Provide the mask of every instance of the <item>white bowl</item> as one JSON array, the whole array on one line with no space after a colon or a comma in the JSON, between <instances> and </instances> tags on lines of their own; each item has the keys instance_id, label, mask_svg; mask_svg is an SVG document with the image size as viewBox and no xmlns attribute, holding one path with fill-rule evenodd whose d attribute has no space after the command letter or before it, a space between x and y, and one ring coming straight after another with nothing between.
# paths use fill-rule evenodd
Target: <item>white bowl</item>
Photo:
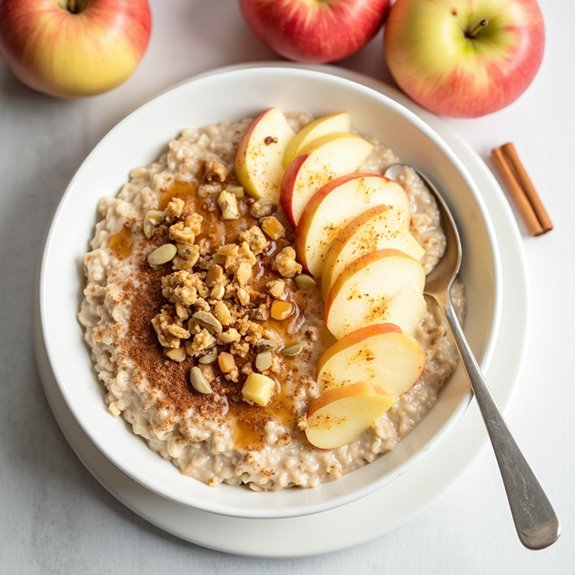
<instances>
[{"instance_id":1,"label":"white bowl","mask_svg":"<svg viewBox=\"0 0 575 575\"><path fill-rule=\"evenodd\" d=\"M94 227L97 199L117 192L131 168L154 160L168 141L183 128L252 116L267 107L276 106L285 111L301 111L316 115L343 110L351 111L355 129L374 135L391 146L401 158L425 171L442 188L459 224L465 253L462 274L467 290L468 312L464 330L479 361L486 367L493 351L491 343L499 321L500 289L498 279L500 264L492 229L480 196L462 164L437 134L417 116L392 99L372 89L328 73L286 65L261 65L250 68L233 69L198 77L159 96L124 119L94 149L73 178L57 210L46 243L39 278L41 326L50 364L69 409L96 446L118 467L147 488L167 498L203 510L231 516L257 518L291 517L319 512L355 500L400 477L406 466L415 465L448 431L465 410L471 398L468 382L461 369L451 378L431 412L394 451L336 481L311 489L294 489L268 493L256 493L244 488L225 486L211 488L184 475L150 449L128 429L123 420L111 416L104 407L102 388L95 377L76 317L83 283L81 261Z\"/></svg>"}]
</instances>

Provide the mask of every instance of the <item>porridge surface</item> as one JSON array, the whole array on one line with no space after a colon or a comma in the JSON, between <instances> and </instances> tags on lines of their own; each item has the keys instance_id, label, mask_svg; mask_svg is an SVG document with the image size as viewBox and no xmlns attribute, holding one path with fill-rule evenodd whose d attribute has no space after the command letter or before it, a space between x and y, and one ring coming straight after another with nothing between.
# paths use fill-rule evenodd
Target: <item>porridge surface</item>
<instances>
[{"instance_id":1,"label":"porridge surface","mask_svg":"<svg viewBox=\"0 0 575 575\"><path fill-rule=\"evenodd\" d=\"M336 478L394 448L402 436L410 432L436 402L440 390L455 369L456 356L438 316L429 311L416 335L426 353L426 367L421 378L375 425L350 444L328 451L310 446L301 427L310 400L320 394L314 375L319 356L335 340L323 325L320 289L298 286L301 267L295 259L293 229L280 212L241 193L232 168L237 145L251 119L183 131L156 162L134 170L116 197L99 201L97 225L84 261L86 284L79 316L98 376L106 390L105 402L113 415L121 415L155 452L174 463L182 472L208 484L244 484L255 490L270 490L296 486L311 487ZM425 250L423 266L428 272L442 255L445 243L437 211L429 193L413 173L405 172L402 184L408 193L412 213L410 230ZM258 369L276 381L276 391L266 408L242 400L242 381ZM381 173L398 158L384 145L372 140L376 147L361 169ZM177 255L169 263L150 266L148 258L154 249L170 241L177 246ZM284 301L293 311L286 320L275 319L269 308L274 301ZM190 383L191 370L208 388L209 393L201 393ZM311 120L303 115L289 116L295 131ZM458 285L454 299L457 307L463 309L463 288ZM281 351L292 346L302 347L297 355L284 355Z\"/></svg>"}]
</instances>

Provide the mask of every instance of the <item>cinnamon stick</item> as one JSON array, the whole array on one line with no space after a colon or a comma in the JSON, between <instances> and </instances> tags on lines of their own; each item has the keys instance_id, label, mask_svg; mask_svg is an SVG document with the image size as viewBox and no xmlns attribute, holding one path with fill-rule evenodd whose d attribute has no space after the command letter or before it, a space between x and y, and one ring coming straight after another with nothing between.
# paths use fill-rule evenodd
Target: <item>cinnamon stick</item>
<instances>
[{"instance_id":1,"label":"cinnamon stick","mask_svg":"<svg viewBox=\"0 0 575 575\"><path fill-rule=\"evenodd\" d=\"M493 159L505 182L510 195L522 217L530 234L536 236L541 235L553 229L553 224L531 180L518 155L513 143L507 143L491 151Z\"/></svg>"}]
</instances>

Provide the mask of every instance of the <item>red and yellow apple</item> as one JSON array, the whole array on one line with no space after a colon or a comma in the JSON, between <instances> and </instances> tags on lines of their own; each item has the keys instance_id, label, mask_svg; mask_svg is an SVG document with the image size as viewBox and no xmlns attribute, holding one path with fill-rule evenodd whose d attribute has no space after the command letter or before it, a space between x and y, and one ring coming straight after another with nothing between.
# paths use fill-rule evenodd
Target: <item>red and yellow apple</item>
<instances>
[{"instance_id":1,"label":"red and yellow apple","mask_svg":"<svg viewBox=\"0 0 575 575\"><path fill-rule=\"evenodd\" d=\"M386 394L382 388L372 383L358 382L353 384L331 390L324 393L310 402L308 409L305 432L308 440L314 446L324 449L333 449L349 443L355 439L368 428L393 405L395 399Z\"/></svg>"},{"instance_id":2,"label":"red and yellow apple","mask_svg":"<svg viewBox=\"0 0 575 575\"><path fill-rule=\"evenodd\" d=\"M455 2L451 0L397 0L391 9L385 26L384 53L387 65L393 77L402 90L416 102L436 114L457 117L476 117L496 111L511 103L522 94L533 80L541 64L545 40L543 17L536 0L476 0L472 2Z\"/></svg>"},{"instance_id":3,"label":"red and yellow apple","mask_svg":"<svg viewBox=\"0 0 575 575\"><path fill-rule=\"evenodd\" d=\"M387 395L396 398L410 389L418 380L425 365L425 353L420 343L415 339L403 333L397 325L384 323L366 326L347 335L329 347L323 354L318 362L317 381L322 392L346 386L359 381L377 383Z\"/></svg>"},{"instance_id":4,"label":"red and yellow apple","mask_svg":"<svg viewBox=\"0 0 575 575\"><path fill-rule=\"evenodd\" d=\"M275 52L285 58L297 61L319 63L340 60L354 53L364 46L381 28L389 7L389 0L240 0L240 5L244 18L256 37Z\"/></svg>"},{"instance_id":5,"label":"red and yellow apple","mask_svg":"<svg viewBox=\"0 0 575 575\"><path fill-rule=\"evenodd\" d=\"M133 72L146 51L151 31L151 15L147 0L0 0L0 55L17 78L33 89L57 97L75 97L88 96L107 91L124 82Z\"/></svg>"},{"instance_id":6,"label":"red and yellow apple","mask_svg":"<svg viewBox=\"0 0 575 575\"><path fill-rule=\"evenodd\" d=\"M278 108L270 108L257 116L244 133L239 143L236 153L234 167L239 181L250 195L258 199L264 199L275 203L279 203L280 188L283 172L282 159L287 146L295 134L284 115Z\"/></svg>"},{"instance_id":7,"label":"red and yellow apple","mask_svg":"<svg viewBox=\"0 0 575 575\"><path fill-rule=\"evenodd\" d=\"M381 175L372 173L356 173L339 177L322 186L308 201L302 213L296 229L296 249L299 261L313 276L321 276L325 257L338 233L350 220L375 206L386 205L391 209L399 225L407 228L409 221L409 200L403 188L395 182Z\"/></svg>"},{"instance_id":8,"label":"red and yellow apple","mask_svg":"<svg viewBox=\"0 0 575 575\"><path fill-rule=\"evenodd\" d=\"M329 291L325 304L324 321L329 331L339 339L365 326L381 323L392 323L398 325L407 335L414 335L426 312L426 306L423 291L425 280L425 273L420 262L397 250L385 249L371 252L353 261L345 267Z\"/></svg>"},{"instance_id":9,"label":"red and yellow apple","mask_svg":"<svg viewBox=\"0 0 575 575\"><path fill-rule=\"evenodd\" d=\"M310 142L292 162L286 167L281 183L281 204L284 211L291 222L297 225L304 209L309 200L317 190L330 181L336 178L356 171L370 154L373 148L371 143L357 135L349 132L337 132L322 136Z\"/></svg>"},{"instance_id":10,"label":"red and yellow apple","mask_svg":"<svg viewBox=\"0 0 575 575\"><path fill-rule=\"evenodd\" d=\"M409 230L408 224L403 217L399 217L397 209L386 205L379 205L366 210L354 218L336 235L323 259L321 285L323 296L326 297L331 287L344 268L354 260L370 252L385 249L395 249L403 252L417 260L421 260L424 250Z\"/></svg>"}]
</instances>

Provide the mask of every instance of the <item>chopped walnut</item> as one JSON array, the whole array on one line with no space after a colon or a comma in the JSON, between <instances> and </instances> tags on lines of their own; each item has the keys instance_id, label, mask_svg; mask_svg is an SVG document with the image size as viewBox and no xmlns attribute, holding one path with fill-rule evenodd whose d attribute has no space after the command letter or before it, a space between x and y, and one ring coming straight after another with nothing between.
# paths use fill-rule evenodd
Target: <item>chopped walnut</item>
<instances>
[{"instance_id":1,"label":"chopped walnut","mask_svg":"<svg viewBox=\"0 0 575 575\"><path fill-rule=\"evenodd\" d=\"M215 316L218 320L224 326L229 326L232 321L232 316L228 307L224 302L218 301L213 308L213 312Z\"/></svg>"},{"instance_id":2,"label":"chopped walnut","mask_svg":"<svg viewBox=\"0 0 575 575\"><path fill-rule=\"evenodd\" d=\"M206 286L211 288L218 284L224 284L226 279L222 267L219 265L215 264L209 267L205 282Z\"/></svg>"},{"instance_id":3,"label":"chopped walnut","mask_svg":"<svg viewBox=\"0 0 575 575\"><path fill-rule=\"evenodd\" d=\"M261 199L254 202L250 210L250 214L254 217L259 219L266 216L269 216L275 212L277 208L275 204L266 200Z\"/></svg>"},{"instance_id":4,"label":"chopped walnut","mask_svg":"<svg viewBox=\"0 0 575 575\"><path fill-rule=\"evenodd\" d=\"M248 283L252 276L252 266L246 261L242 261L239 265L236 271L235 278L239 285L244 287Z\"/></svg>"},{"instance_id":5,"label":"chopped walnut","mask_svg":"<svg viewBox=\"0 0 575 575\"><path fill-rule=\"evenodd\" d=\"M247 342L238 341L233 343L230 348L231 353L240 357L244 358L248 355L250 347L249 343Z\"/></svg>"},{"instance_id":6,"label":"chopped walnut","mask_svg":"<svg viewBox=\"0 0 575 575\"><path fill-rule=\"evenodd\" d=\"M168 203L165 209L166 214L166 218L168 222L172 222L180 217L184 209L185 205L185 201L178 197L173 197Z\"/></svg>"},{"instance_id":7,"label":"chopped walnut","mask_svg":"<svg viewBox=\"0 0 575 575\"><path fill-rule=\"evenodd\" d=\"M205 169L205 173L204 177L207 182L211 182L218 181L222 183L225 181L228 176L229 172L228 168L221 162L217 161L211 161L207 163Z\"/></svg>"},{"instance_id":8,"label":"chopped walnut","mask_svg":"<svg viewBox=\"0 0 575 575\"><path fill-rule=\"evenodd\" d=\"M194 244L177 244L178 251L173 261L173 265L172 266L174 270L191 270L195 266L199 259L200 255L200 251L198 246Z\"/></svg>"},{"instance_id":9,"label":"chopped walnut","mask_svg":"<svg viewBox=\"0 0 575 575\"><path fill-rule=\"evenodd\" d=\"M270 294L275 298L279 300L283 298L285 294L286 281L277 279L279 280L274 280L267 282L266 286Z\"/></svg>"},{"instance_id":10,"label":"chopped walnut","mask_svg":"<svg viewBox=\"0 0 575 575\"><path fill-rule=\"evenodd\" d=\"M161 278L162 295L169 301L173 303L179 303L183 305L192 305L196 302L198 295L197 290L194 284L193 274L191 274L186 271L177 271Z\"/></svg>"},{"instance_id":11,"label":"chopped walnut","mask_svg":"<svg viewBox=\"0 0 575 575\"><path fill-rule=\"evenodd\" d=\"M181 336L190 336L189 331L185 330L182 326L175 322L173 317L164 309L156 315L151 321L153 327L157 335L160 346L167 348L180 348L181 340L186 338Z\"/></svg>"},{"instance_id":12,"label":"chopped walnut","mask_svg":"<svg viewBox=\"0 0 575 575\"><path fill-rule=\"evenodd\" d=\"M240 234L240 240L248 243L253 253L257 255L261 253L269 246L269 242L262 231L259 227L255 225Z\"/></svg>"},{"instance_id":13,"label":"chopped walnut","mask_svg":"<svg viewBox=\"0 0 575 575\"><path fill-rule=\"evenodd\" d=\"M169 236L171 240L183 244L193 244L197 235L201 232L201 226L203 219L201 215L195 213L186 217L183 221L179 221L171 225L169 229Z\"/></svg>"},{"instance_id":14,"label":"chopped walnut","mask_svg":"<svg viewBox=\"0 0 575 575\"><path fill-rule=\"evenodd\" d=\"M208 332L208 330L204 328L199 333L195 335L191 343L186 344L186 350L188 354L193 356L198 355L213 347L216 343L216 340L214 336Z\"/></svg>"},{"instance_id":15,"label":"chopped walnut","mask_svg":"<svg viewBox=\"0 0 575 575\"><path fill-rule=\"evenodd\" d=\"M245 288L241 287L237 289L237 297L240 304L244 306L248 304L250 301L250 294Z\"/></svg>"},{"instance_id":16,"label":"chopped walnut","mask_svg":"<svg viewBox=\"0 0 575 575\"><path fill-rule=\"evenodd\" d=\"M217 335L217 341L219 344L226 345L239 341L241 337L240 333L234 328L231 328Z\"/></svg>"},{"instance_id":17,"label":"chopped walnut","mask_svg":"<svg viewBox=\"0 0 575 575\"><path fill-rule=\"evenodd\" d=\"M212 195L219 194L222 190L221 184L217 183L210 183L199 186L197 193L199 198L204 198L208 197Z\"/></svg>"},{"instance_id":18,"label":"chopped walnut","mask_svg":"<svg viewBox=\"0 0 575 575\"><path fill-rule=\"evenodd\" d=\"M293 277L302 272L302 266L296 260L296 253L294 248L290 246L286 246L276 255L273 266L283 277Z\"/></svg>"},{"instance_id":19,"label":"chopped walnut","mask_svg":"<svg viewBox=\"0 0 575 575\"><path fill-rule=\"evenodd\" d=\"M237 201L237 197L233 193L223 190L219 195L217 199L217 204L221 211L222 219L225 220L234 220L239 218L239 210Z\"/></svg>"}]
</instances>

